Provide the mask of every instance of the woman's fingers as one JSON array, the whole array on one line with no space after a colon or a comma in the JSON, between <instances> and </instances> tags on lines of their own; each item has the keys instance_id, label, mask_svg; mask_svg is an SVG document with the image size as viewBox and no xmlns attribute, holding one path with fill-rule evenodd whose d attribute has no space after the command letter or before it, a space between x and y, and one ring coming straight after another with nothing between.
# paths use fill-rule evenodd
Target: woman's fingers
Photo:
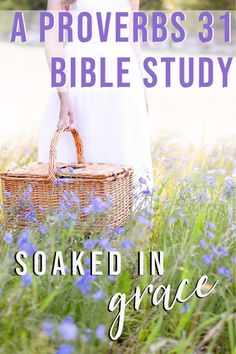
<instances>
[{"instance_id":1,"label":"woman's fingers","mask_svg":"<svg viewBox=\"0 0 236 354\"><path fill-rule=\"evenodd\" d=\"M74 113L75 112L71 111L69 113L69 123L70 127L72 127L73 129L74 125Z\"/></svg>"},{"instance_id":2,"label":"woman's fingers","mask_svg":"<svg viewBox=\"0 0 236 354\"><path fill-rule=\"evenodd\" d=\"M62 113L60 113L58 124L58 128L65 127L63 126L67 125L67 115L66 115Z\"/></svg>"}]
</instances>

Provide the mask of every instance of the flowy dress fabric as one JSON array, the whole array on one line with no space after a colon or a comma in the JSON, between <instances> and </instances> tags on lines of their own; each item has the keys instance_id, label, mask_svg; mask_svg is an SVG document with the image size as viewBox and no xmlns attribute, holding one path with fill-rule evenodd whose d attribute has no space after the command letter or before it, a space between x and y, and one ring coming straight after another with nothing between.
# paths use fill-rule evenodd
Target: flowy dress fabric
<instances>
[{"instance_id":1,"label":"flowy dress fabric","mask_svg":"<svg viewBox=\"0 0 236 354\"><path fill-rule=\"evenodd\" d=\"M93 38L87 43L82 43L76 39L66 45L64 49L64 55L67 65L67 77L70 77L70 58L76 58L76 87L70 89L70 94L73 103L75 115L75 125L79 132L83 143L85 162L99 162L129 165L134 168L136 180L143 177L148 179L149 187L152 187L152 167L149 123L142 79L139 66L132 43L115 43L115 12L131 12L129 0L78 0L69 8L75 20L73 21L74 33L76 33L76 19L79 13L86 12L96 15L98 11L102 14L112 13L108 41L103 43L99 42L99 31L93 22ZM57 91L51 93L44 113L39 132L38 149L38 160L42 162L48 162L49 157L50 141L57 127L60 110L60 103ZM68 163L75 162L75 148L70 134L63 134L58 144L57 155L58 162ZM81 60L85 57L93 58L96 63L96 84L92 87L81 88ZM117 87L117 59L120 57L130 58L129 71L124 80L130 82L130 87ZM101 69L100 64L100 58L105 58L106 64L106 81L114 83L114 87L102 88L100 84ZM125 36L125 28L121 34ZM126 31L130 30L128 25Z\"/></svg>"}]
</instances>

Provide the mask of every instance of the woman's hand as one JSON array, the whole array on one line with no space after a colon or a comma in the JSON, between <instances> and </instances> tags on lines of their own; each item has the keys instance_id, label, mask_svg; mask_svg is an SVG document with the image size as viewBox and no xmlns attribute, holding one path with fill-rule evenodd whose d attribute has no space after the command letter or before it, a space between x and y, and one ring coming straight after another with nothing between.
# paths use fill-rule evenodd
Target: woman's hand
<instances>
[{"instance_id":1,"label":"woman's hand","mask_svg":"<svg viewBox=\"0 0 236 354\"><path fill-rule=\"evenodd\" d=\"M64 93L59 93L60 103L60 112L59 117L58 128L65 126L68 126L72 128L74 127L74 109L72 100L69 95L68 93L62 92Z\"/></svg>"}]
</instances>

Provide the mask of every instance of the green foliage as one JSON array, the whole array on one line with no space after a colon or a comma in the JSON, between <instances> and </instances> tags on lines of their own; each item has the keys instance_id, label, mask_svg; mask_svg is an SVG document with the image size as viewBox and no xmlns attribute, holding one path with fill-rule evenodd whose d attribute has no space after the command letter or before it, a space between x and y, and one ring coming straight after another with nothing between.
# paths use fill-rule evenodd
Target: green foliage
<instances>
[{"instance_id":1,"label":"green foliage","mask_svg":"<svg viewBox=\"0 0 236 354\"><path fill-rule=\"evenodd\" d=\"M0 10L38 10L45 9L47 1L45 0L1 0L0 6Z\"/></svg>"}]
</instances>

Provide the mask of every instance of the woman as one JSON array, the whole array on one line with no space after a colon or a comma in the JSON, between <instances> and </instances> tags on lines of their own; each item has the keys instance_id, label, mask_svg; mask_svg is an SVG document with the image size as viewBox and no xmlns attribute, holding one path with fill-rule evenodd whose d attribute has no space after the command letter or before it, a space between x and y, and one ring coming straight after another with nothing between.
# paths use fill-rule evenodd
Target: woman
<instances>
[{"instance_id":1,"label":"woman","mask_svg":"<svg viewBox=\"0 0 236 354\"><path fill-rule=\"evenodd\" d=\"M56 28L48 34L46 50L49 66L52 56L65 57L67 61L72 57L79 59L83 57L105 57L109 66L108 75L110 79L117 74L114 65L116 57L130 57L131 61L129 77L132 86L128 88L109 88L105 89L97 86L86 90L78 85L75 89L65 88L53 93L47 106L40 130L38 149L38 161L48 161L50 140L57 126L69 125L77 127L83 142L85 162L100 162L129 165L133 166L137 178L148 176L150 180L149 186L152 186L152 165L146 101L144 89L140 72L140 58L137 47L130 43L116 43L112 39L107 43L99 44L96 34L92 41L86 44L75 41L66 45L64 49L58 44ZM62 0L48 0L48 11L69 10L75 15L84 11L91 13L98 11L103 12L127 12L139 10L139 0ZM70 135L64 133L58 147L58 162L74 162L74 148Z\"/></svg>"}]
</instances>

